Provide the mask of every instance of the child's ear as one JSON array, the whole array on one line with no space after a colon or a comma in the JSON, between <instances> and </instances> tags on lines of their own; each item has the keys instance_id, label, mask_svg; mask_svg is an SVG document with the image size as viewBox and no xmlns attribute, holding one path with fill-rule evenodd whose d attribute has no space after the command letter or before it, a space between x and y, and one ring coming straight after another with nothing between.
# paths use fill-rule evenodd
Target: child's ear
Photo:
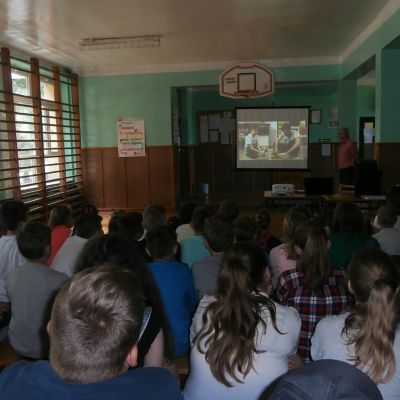
<instances>
[{"instance_id":1,"label":"child's ear","mask_svg":"<svg viewBox=\"0 0 400 400\"><path fill-rule=\"evenodd\" d=\"M138 350L137 344L135 344L131 349L128 354L126 360L126 365L127 363L129 367L133 367L132 368L137 366Z\"/></svg>"},{"instance_id":2,"label":"child's ear","mask_svg":"<svg viewBox=\"0 0 400 400\"><path fill-rule=\"evenodd\" d=\"M271 280L271 276L270 271L268 266L265 267L264 275L264 279L267 283L268 282Z\"/></svg>"},{"instance_id":3,"label":"child's ear","mask_svg":"<svg viewBox=\"0 0 400 400\"><path fill-rule=\"evenodd\" d=\"M46 328L46 330L48 334L49 335L50 335L51 329L52 324L51 326L51 320L47 323Z\"/></svg>"},{"instance_id":4,"label":"child's ear","mask_svg":"<svg viewBox=\"0 0 400 400\"><path fill-rule=\"evenodd\" d=\"M303 254L303 250L297 245L295 245L295 251L298 256L301 256Z\"/></svg>"},{"instance_id":5,"label":"child's ear","mask_svg":"<svg viewBox=\"0 0 400 400\"><path fill-rule=\"evenodd\" d=\"M46 261L50 256L51 254L51 246L50 244L45 248L44 253L44 257Z\"/></svg>"},{"instance_id":6,"label":"child's ear","mask_svg":"<svg viewBox=\"0 0 400 400\"><path fill-rule=\"evenodd\" d=\"M351 294L354 294L354 291L351 284L350 280L348 280L348 289Z\"/></svg>"}]
</instances>

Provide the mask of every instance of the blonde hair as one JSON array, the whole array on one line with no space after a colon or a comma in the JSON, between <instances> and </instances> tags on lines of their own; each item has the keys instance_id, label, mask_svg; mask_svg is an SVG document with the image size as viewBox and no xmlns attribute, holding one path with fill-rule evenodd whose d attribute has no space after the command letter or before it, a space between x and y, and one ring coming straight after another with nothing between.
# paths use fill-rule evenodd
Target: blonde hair
<instances>
[{"instance_id":1,"label":"blonde hair","mask_svg":"<svg viewBox=\"0 0 400 400\"><path fill-rule=\"evenodd\" d=\"M358 304L351 310L350 314L346 319L342 333L348 337L347 344L355 346L355 355L350 360L363 370L375 383L386 383L392 379L396 370L396 363L393 345L398 320L396 299L398 284L398 276L395 264L387 254L377 249L366 249L355 256L349 265L348 270L351 285Z\"/></svg>"}]
</instances>

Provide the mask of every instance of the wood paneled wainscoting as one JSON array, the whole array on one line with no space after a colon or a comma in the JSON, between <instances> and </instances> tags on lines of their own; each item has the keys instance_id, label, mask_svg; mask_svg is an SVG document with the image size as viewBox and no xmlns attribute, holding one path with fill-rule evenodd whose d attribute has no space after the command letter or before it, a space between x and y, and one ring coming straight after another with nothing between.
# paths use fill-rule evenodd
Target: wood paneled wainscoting
<instances>
[{"instance_id":1,"label":"wood paneled wainscoting","mask_svg":"<svg viewBox=\"0 0 400 400\"><path fill-rule=\"evenodd\" d=\"M337 187L337 156L338 146L335 142L331 144L331 151L329 156L322 155L321 143L310 143L309 150L309 170L235 170L235 155L236 147L232 145L208 145L183 147L175 148L175 158L179 160L177 164L180 171L179 177L181 197L188 198L201 194L201 183L208 183L210 196L220 197L247 198L262 198L264 190L270 190L273 183L292 183L299 189L304 189L304 177L334 177L334 181Z\"/></svg>"},{"instance_id":2,"label":"wood paneled wainscoting","mask_svg":"<svg viewBox=\"0 0 400 400\"><path fill-rule=\"evenodd\" d=\"M119 208L137 210L142 210L148 203L157 202L172 210L175 206L174 168L173 146L146 146L146 157L139 157L119 158L117 147L95 148L82 148L83 174L84 192L86 200L103 209L115 209Z\"/></svg>"}]
</instances>

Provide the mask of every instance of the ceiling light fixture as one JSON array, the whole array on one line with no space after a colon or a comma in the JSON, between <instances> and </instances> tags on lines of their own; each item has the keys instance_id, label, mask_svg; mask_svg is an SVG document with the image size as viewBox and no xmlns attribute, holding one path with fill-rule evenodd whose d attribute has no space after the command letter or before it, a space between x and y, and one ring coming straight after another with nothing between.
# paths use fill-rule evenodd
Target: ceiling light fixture
<instances>
[{"instance_id":1,"label":"ceiling light fixture","mask_svg":"<svg viewBox=\"0 0 400 400\"><path fill-rule=\"evenodd\" d=\"M79 41L79 45L81 50L101 50L112 49L135 48L139 48L160 47L161 35L146 35L142 36L122 37L96 38L89 38L83 39Z\"/></svg>"}]
</instances>

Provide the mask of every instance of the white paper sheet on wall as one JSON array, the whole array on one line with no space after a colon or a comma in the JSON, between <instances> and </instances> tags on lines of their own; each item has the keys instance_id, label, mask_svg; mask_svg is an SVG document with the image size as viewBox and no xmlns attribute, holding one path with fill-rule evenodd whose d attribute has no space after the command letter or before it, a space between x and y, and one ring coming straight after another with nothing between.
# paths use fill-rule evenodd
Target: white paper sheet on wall
<instances>
[{"instance_id":1,"label":"white paper sheet on wall","mask_svg":"<svg viewBox=\"0 0 400 400\"><path fill-rule=\"evenodd\" d=\"M324 143L326 144L322 144L321 149L321 155L327 157L329 157L331 154L331 144L327 143L329 144Z\"/></svg>"}]
</instances>

